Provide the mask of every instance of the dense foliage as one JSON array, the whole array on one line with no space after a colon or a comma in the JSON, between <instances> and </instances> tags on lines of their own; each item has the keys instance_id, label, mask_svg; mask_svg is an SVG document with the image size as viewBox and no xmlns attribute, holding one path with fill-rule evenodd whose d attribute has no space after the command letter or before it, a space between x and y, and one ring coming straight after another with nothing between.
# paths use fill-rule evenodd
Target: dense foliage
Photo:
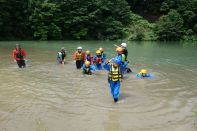
<instances>
[{"instance_id":1,"label":"dense foliage","mask_svg":"<svg viewBox=\"0 0 197 131\"><path fill-rule=\"evenodd\" d=\"M197 40L197 0L145 0L0 0L0 40L28 40L32 39L41 40L51 40L74 39L82 39L86 40L91 39L105 40L107 39L112 40L117 39L140 40L161 40L165 41L178 40Z\"/></svg>"}]
</instances>

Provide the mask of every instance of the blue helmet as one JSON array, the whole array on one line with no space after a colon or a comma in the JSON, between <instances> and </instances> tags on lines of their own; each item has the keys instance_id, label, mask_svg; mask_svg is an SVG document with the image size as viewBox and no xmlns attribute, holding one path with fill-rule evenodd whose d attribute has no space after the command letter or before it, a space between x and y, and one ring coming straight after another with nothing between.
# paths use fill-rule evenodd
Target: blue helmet
<instances>
[{"instance_id":1,"label":"blue helmet","mask_svg":"<svg viewBox=\"0 0 197 131\"><path fill-rule=\"evenodd\" d=\"M121 60L118 59L118 57L114 57L116 58L113 58L114 63L118 64L119 66L121 64Z\"/></svg>"}]
</instances>

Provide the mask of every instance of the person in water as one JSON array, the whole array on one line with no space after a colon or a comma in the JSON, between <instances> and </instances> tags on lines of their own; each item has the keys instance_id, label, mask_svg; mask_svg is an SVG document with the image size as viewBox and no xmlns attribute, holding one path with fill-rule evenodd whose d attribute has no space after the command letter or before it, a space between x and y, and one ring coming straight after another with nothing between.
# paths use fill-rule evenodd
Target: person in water
<instances>
[{"instance_id":1,"label":"person in water","mask_svg":"<svg viewBox=\"0 0 197 131\"><path fill-rule=\"evenodd\" d=\"M102 62L102 56L100 50L98 50L97 49L96 54L93 59L93 64L96 66L97 70L102 70L102 64L103 60Z\"/></svg>"},{"instance_id":2,"label":"person in water","mask_svg":"<svg viewBox=\"0 0 197 131\"><path fill-rule=\"evenodd\" d=\"M122 72L123 75L124 73L124 71L128 63L129 62L125 61L125 55L123 53L123 48L121 47L117 47L116 50L117 54L116 58L121 61L120 67Z\"/></svg>"},{"instance_id":3,"label":"person in water","mask_svg":"<svg viewBox=\"0 0 197 131\"><path fill-rule=\"evenodd\" d=\"M91 66L91 65L90 61L85 61L85 63L82 68L83 70L83 74L92 75L92 71L96 70Z\"/></svg>"},{"instance_id":4,"label":"person in water","mask_svg":"<svg viewBox=\"0 0 197 131\"><path fill-rule=\"evenodd\" d=\"M17 62L18 67L21 68L25 68L26 66L25 60L26 56L26 54L25 50L22 49L20 45L21 44L16 44L16 46L14 50L13 51L13 56L14 62Z\"/></svg>"},{"instance_id":5,"label":"person in water","mask_svg":"<svg viewBox=\"0 0 197 131\"><path fill-rule=\"evenodd\" d=\"M76 63L76 67L77 69L81 69L82 65L83 67L84 62L86 59L85 53L82 51L82 47L78 47L76 52L75 52L73 56Z\"/></svg>"},{"instance_id":6,"label":"person in water","mask_svg":"<svg viewBox=\"0 0 197 131\"><path fill-rule=\"evenodd\" d=\"M149 73L148 73L146 69L142 69L137 75L136 73L136 77L139 78L151 78L153 76Z\"/></svg>"},{"instance_id":7,"label":"person in water","mask_svg":"<svg viewBox=\"0 0 197 131\"><path fill-rule=\"evenodd\" d=\"M107 69L105 70L109 71L108 80L109 78L108 82L109 81L111 92L112 97L113 95L114 102L118 102L119 96L119 92L122 80L122 74L120 66L121 65L121 61L119 59L115 58L113 58L112 63L110 61L106 63L105 62L104 69Z\"/></svg>"},{"instance_id":8,"label":"person in water","mask_svg":"<svg viewBox=\"0 0 197 131\"><path fill-rule=\"evenodd\" d=\"M93 61L93 56L92 56L90 51L88 49L86 52L86 61L88 61L90 62L91 65Z\"/></svg>"},{"instance_id":9,"label":"person in water","mask_svg":"<svg viewBox=\"0 0 197 131\"><path fill-rule=\"evenodd\" d=\"M102 62L103 64L106 59L106 54L104 52L103 48L101 46L99 49L101 53L102 58Z\"/></svg>"},{"instance_id":10,"label":"person in water","mask_svg":"<svg viewBox=\"0 0 197 131\"><path fill-rule=\"evenodd\" d=\"M125 56L125 60L128 64L129 62L127 59L128 55L127 44L125 43L121 43L120 47L122 47L123 51L122 52ZM130 68L126 67L125 66L124 72L129 73L133 72L132 71Z\"/></svg>"},{"instance_id":11,"label":"person in water","mask_svg":"<svg viewBox=\"0 0 197 131\"><path fill-rule=\"evenodd\" d=\"M58 53L57 58L58 64L65 64L65 60L67 56L67 54L63 46L60 51Z\"/></svg>"},{"instance_id":12,"label":"person in water","mask_svg":"<svg viewBox=\"0 0 197 131\"><path fill-rule=\"evenodd\" d=\"M125 43L121 43L121 44L120 48L121 46L123 50L123 54L125 55L125 61L127 61L128 52L127 48L127 44Z\"/></svg>"}]
</instances>

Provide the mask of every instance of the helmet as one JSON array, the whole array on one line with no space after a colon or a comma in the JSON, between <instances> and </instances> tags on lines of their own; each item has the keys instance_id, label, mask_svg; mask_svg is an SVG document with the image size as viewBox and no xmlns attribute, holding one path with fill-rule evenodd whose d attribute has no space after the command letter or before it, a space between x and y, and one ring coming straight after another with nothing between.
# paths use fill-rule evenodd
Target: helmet
<instances>
[{"instance_id":1,"label":"helmet","mask_svg":"<svg viewBox=\"0 0 197 131\"><path fill-rule=\"evenodd\" d=\"M122 43L121 46L126 48L127 46L127 44L126 43Z\"/></svg>"},{"instance_id":2,"label":"helmet","mask_svg":"<svg viewBox=\"0 0 197 131\"><path fill-rule=\"evenodd\" d=\"M76 49L81 50L82 50L82 47L79 47Z\"/></svg>"},{"instance_id":3,"label":"helmet","mask_svg":"<svg viewBox=\"0 0 197 131\"><path fill-rule=\"evenodd\" d=\"M99 48L100 51L103 52L103 48Z\"/></svg>"},{"instance_id":4,"label":"helmet","mask_svg":"<svg viewBox=\"0 0 197 131\"><path fill-rule=\"evenodd\" d=\"M88 66L90 66L90 61L85 61L85 65Z\"/></svg>"},{"instance_id":5,"label":"helmet","mask_svg":"<svg viewBox=\"0 0 197 131\"><path fill-rule=\"evenodd\" d=\"M87 49L86 54L89 55L90 53L89 49L88 51Z\"/></svg>"},{"instance_id":6,"label":"helmet","mask_svg":"<svg viewBox=\"0 0 197 131\"><path fill-rule=\"evenodd\" d=\"M101 52L102 51L98 50L97 49L96 54L101 54Z\"/></svg>"},{"instance_id":7,"label":"helmet","mask_svg":"<svg viewBox=\"0 0 197 131\"><path fill-rule=\"evenodd\" d=\"M141 69L140 73L143 74L147 74L147 70L145 69Z\"/></svg>"},{"instance_id":8,"label":"helmet","mask_svg":"<svg viewBox=\"0 0 197 131\"><path fill-rule=\"evenodd\" d=\"M117 47L116 50L118 52L122 52L123 50L123 48L121 47Z\"/></svg>"},{"instance_id":9,"label":"helmet","mask_svg":"<svg viewBox=\"0 0 197 131\"><path fill-rule=\"evenodd\" d=\"M121 60L119 60L116 56L114 59L113 57L113 62L117 64L118 65L120 65L122 63Z\"/></svg>"}]
</instances>

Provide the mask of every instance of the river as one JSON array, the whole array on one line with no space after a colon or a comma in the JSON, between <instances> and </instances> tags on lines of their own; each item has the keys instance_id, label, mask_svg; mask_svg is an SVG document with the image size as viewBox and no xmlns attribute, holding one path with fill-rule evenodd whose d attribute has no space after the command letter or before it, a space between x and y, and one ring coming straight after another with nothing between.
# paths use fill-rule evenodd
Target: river
<instances>
[{"instance_id":1,"label":"river","mask_svg":"<svg viewBox=\"0 0 197 131\"><path fill-rule=\"evenodd\" d=\"M110 94L106 71L100 71L91 76L82 75L81 70L76 70L75 64L72 59L72 55L78 46L82 46L84 50L89 49L94 53L99 47L103 47L109 59L115 55L115 48L112 44L118 44L118 42L108 41L62 41L40 42L31 41L5 42L0 42L0 131L71 131L158 131L197 131L197 44L188 42L182 43L138 42L127 42L129 54L128 58L130 62L129 65L134 73L124 75L126 76L121 86L120 99L119 103L114 103ZM30 62L26 69L18 69L12 58L12 51L16 43L21 43L22 47L27 51L27 57ZM61 47L65 47L68 52L69 56L65 65L63 66L56 64L56 59L57 53ZM147 69L154 77L150 79L136 79L135 74L142 68Z\"/></svg>"}]
</instances>

